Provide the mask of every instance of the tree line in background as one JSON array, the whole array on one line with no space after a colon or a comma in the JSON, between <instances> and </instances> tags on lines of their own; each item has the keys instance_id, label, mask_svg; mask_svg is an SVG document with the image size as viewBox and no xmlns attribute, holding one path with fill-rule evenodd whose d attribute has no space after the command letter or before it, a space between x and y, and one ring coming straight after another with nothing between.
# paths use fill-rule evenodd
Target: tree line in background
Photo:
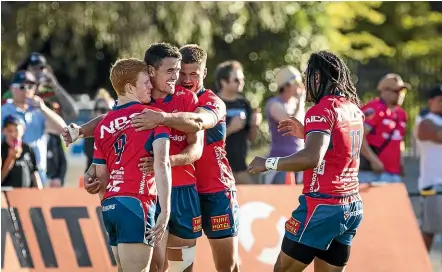
<instances>
[{"instance_id":1,"label":"tree line in background","mask_svg":"<svg viewBox=\"0 0 442 272\"><path fill-rule=\"evenodd\" d=\"M361 96L367 98L374 95L377 82L381 76L389 72L398 72L418 90L442 81L442 4L437 2L120 2L1 2L1 17L2 45L1 49L2 91L7 87L7 83L16 66L29 52L36 51L46 55L62 85L72 94L86 93L93 96L99 87L112 88L108 79L110 65L119 57L132 56L142 58L148 45L155 42L166 41L180 46L187 43L197 43L209 52L208 66L209 72L206 82L207 88L212 86L214 69L218 63L228 59L236 59L244 65L246 79L245 95L251 100L253 106L261 106L277 87L273 83L275 68L289 64L304 70L310 52L324 49L330 50L344 57L357 78L357 86ZM417 92L410 92L405 106L412 116L418 111Z\"/></svg>"}]
</instances>

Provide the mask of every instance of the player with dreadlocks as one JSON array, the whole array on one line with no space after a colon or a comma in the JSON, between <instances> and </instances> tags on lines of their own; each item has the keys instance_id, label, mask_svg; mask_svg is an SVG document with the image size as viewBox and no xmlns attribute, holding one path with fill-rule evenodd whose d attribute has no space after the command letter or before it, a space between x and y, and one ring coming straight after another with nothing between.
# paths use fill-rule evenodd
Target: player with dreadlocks
<instances>
[{"instance_id":1,"label":"player with dreadlocks","mask_svg":"<svg viewBox=\"0 0 442 272\"><path fill-rule=\"evenodd\" d=\"M285 134L305 139L305 149L289 156L268 158L256 157L249 166L249 172L254 173L270 170L298 172L304 170L304 188L299 200L299 205L285 225L286 232L274 271L302 271L315 259L315 271L325 272L344 271L350 254L351 242L362 219L362 203L359 193L358 170L364 115L358 106L359 100L348 68L342 60L330 52L321 51L311 55L306 72L307 99L315 104L306 113L304 125L295 119L281 121L278 129Z\"/></svg>"}]
</instances>

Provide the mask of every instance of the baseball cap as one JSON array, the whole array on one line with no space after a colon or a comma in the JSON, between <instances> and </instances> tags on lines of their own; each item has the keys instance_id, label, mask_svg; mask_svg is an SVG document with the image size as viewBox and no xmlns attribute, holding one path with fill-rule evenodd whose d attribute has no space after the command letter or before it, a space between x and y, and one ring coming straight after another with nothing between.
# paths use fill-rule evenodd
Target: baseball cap
<instances>
[{"instance_id":1,"label":"baseball cap","mask_svg":"<svg viewBox=\"0 0 442 272\"><path fill-rule=\"evenodd\" d=\"M436 86L429 90L428 94L428 98L430 99L440 96L442 96L442 84L440 84Z\"/></svg>"},{"instance_id":2,"label":"baseball cap","mask_svg":"<svg viewBox=\"0 0 442 272\"><path fill-rule=\"evenodd\" d=\"M279 89L280 88L290 82L302 82L302 79L300 71L292 66L287 66L282 68L276 73L275 78L276 83Z\"/></svg>"},{"instance_id":3,"label":"baseball cap","mask_svg":"<svg viewBox=\"0 0 442 272\"><path fill-rule=\"evenodd\" d=\"M18 118L13 115L7 115L3 121L3 127L1 128L4 128L9 125L20 125L25 126L25 124L23 120Z\"/></svg>"},{"instance_id":4,"label":"baseball cap","mask_svg":"<svg viewBox=\"0 0 442 272\"><path fill-rule=\"evenodd\" d=\"M381 79L378 84L377 89L381 91L384 90L391 90L396 91L405 88L408 90L412 89L410 84L403 81L401 77L397 74L392 73L386 75L382 78Z\"/></svg>"},{"instance_id":5,"label":"baseball cap","mask_svg":"<svg viewBox=\"0 0 442 272\"><path fill-rule=\"evenodd\" d=\"M47 65L47 61L45 57L42 54L34 52L29 55L29 66L43 66L43 67Z\"/></svg>"},{"instance_id":6,"label":"baseball cap","mask_svg":"<svg viewBox=\"0 0 442 272\"><path fill-rule=\"evenodd\" d=\"M13 76L11 82L11 84L16 84L29 83L36 84L36 80L35 76L31 73L27 71L21 70L22 71L17 71Z\"/></svg>"}]
</instances>

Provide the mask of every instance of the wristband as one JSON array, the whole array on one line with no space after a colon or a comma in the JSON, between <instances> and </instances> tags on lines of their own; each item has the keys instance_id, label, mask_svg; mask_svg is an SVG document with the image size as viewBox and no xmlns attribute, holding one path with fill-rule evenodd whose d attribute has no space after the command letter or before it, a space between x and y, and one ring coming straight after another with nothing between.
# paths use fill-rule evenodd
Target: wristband
<instances>
[{"instance_id":1,"label":"wristband","mask_svg":"<svg viewBox=\"0 0 442 272\"><path fill-rule=\"evenodd\" d=\"M280 157L271 157L266 159L265 166L267 170L277 170L278 160L279 162Z\"/></svg>"}]
</instances>

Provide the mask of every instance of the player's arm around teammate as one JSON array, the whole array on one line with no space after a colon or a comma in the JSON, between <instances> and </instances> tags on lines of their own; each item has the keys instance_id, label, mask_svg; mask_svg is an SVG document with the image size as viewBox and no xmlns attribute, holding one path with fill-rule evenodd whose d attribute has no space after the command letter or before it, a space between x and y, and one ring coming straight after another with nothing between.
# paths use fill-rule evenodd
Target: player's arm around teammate
<instances>
[{"instance_id":1,"label":"player's arm around teammate","mask_svg":"<svg viewBox=\"0 0 442 272\"><path fill-rule=\"evenodd\" d=\"M172 155L170 157L170 161L171 167L188 165L193 163L201 157L203 150L204 131L200 131L196 133L191 132L186 134L187 145L185 149L178 154ZM148 173L154 171L153 165L153 159L155 158L149 157L145 157L140 159L139 167L141 171Z\"/></svg>"},{"instance_id":2,"label":"player's arm around teammate","mask_svg":"<svg viewBox=\"0 0 442 272\"><path fill-rule=\"evenodd\" d=\"M196 132L212 128L218 123L219 119L217 115L213 111L202 108L204 107L199 107L193 112L183 112L173 113L157 112L150 110L145 110L143 120L145 120L142 124L138 123L138 130L145 129L150 129L155 127L159 125L164 125L185 132ZM137 125L137 119L134 120L134 125Z\"/></svg>"},{"instance_id":3,"label":"player's arm around teammate","mask_svg":"<svg viewBox=\"0 0 442 272\"><path fill-rule=\"evenodd\" d=\"M266 158L258 156L251 162L248 169L250 173L266 172L269 168L274 168L274 170L283 171L292 171L297 172L315 168L320 165L324 157L330 142L330 135L320 132L312 132L307 135L305 146L305 148L292 155L286 157L272 158ZM282 132L286 135L294 136L304 138L304 127L301 122L294 118L287 120L283 120L278 127L278 131Z\"/></svg>"}]
</instances>

